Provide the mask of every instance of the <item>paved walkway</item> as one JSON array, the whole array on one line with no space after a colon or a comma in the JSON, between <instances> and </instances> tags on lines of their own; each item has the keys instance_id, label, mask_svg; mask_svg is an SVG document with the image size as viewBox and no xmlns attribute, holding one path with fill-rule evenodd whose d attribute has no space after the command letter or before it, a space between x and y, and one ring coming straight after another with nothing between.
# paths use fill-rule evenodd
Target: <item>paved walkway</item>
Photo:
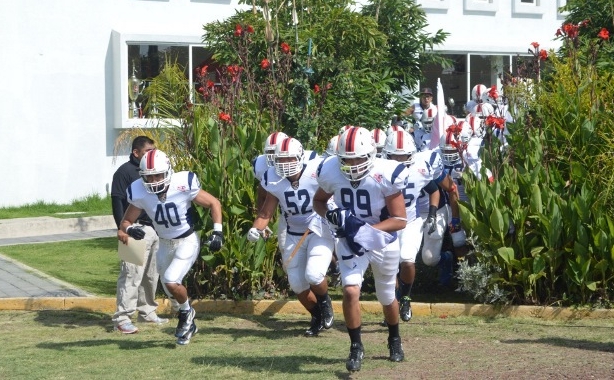
<instances>
[{"instance_id":1,"label":"paved walkway","mask_svg":"<svg viewBox=\"0 0 614 380\"><path fill-rule=\"evenodd\" d=\"M113 228L108 228L91 231L75 231L59 234L6 238L0 238L0 298L43 297L86 297L92 295L72 285L47 275L33 268L29 267L2 254L2 246L25 244L41 243L88 239L115 236L117 231Z\"/></svg>"}]
</instances>

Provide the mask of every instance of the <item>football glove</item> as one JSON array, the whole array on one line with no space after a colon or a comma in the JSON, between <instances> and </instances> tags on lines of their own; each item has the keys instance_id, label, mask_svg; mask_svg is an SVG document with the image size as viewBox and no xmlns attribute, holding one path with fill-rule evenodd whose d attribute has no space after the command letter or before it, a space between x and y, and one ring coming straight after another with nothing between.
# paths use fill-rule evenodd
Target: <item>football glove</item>
<instances>
[{"instance_id":1,"label":"football glove","mask_svg":"<svg viewBox=\"0 0 614 380\"><path fill-rule=\"evenodd\" d=\"M213 231L213 232L207 239L204 244L208 246L211 252L215 252L220 250L222 246L224 241L223 234L221 231Z\"/></svg>"},{"instance_id":2,"label":"football glove","mask_svg":"<svg viewBox=\"0 0 614 380\"><path fill-rule=\"evenodd\" d=\"M422 226L423 231L426 231L428 235L430 235L434 232L435 232L437 225L436 220L437 222L436 212L438 207L430 205L432 206L429 206L429 213Z\"/></svg>"},{"instance_id":3,"label":"football glove","mask_svg":"<svg viewBox=\"0 0 614 380\"><path fill-rule=\"evenodd\" d=\"M337 209L327 211L325 215L325 216L328 221L333 227L342 228L344 228L346 212L349 210L342 208L335 208Z\"/></svg>"},{"instance_id":4,"label":"football glove","mask_svg":"<svg viewBox=\"0 0 614 380\"><path fill-rule=\"evenodd\" d=\"M253 227L248 231L247 237L248 241L253 242L257 242L262 234L262 231L259 230Z\"/></svg>"},{"instance_id":5,"label":"football glove","mask_svg":"<svg viewBox=\"0 0 614 380\"><path fill-rule=\"evenodd\" d=\"M145 236L145 232L142 227L143 226L130 226L126 229L126 233L130 236L136 240L140 240L144 238Z\"/></svg>"}]
</instances>

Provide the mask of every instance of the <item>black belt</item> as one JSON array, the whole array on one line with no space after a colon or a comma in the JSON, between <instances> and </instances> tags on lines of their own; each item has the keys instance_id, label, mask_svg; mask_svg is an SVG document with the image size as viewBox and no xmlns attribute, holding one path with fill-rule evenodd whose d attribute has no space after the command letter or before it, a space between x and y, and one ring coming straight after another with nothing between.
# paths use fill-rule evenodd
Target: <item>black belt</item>
<instances>
[{"instance_id":1,"label":"black belt","mask_svg":"<svg viewBox=\"0 0 614 380\"><path fill-rule=\"evenodd\" d=\"M301 233L294 232L287 230L287 232L289 235L298 236L302 236L304 233L305 232ZM310 230L308 234L310 234L313 232L311 231Z\"/></svg>"},{"instance_id":2,"label":"black belt","mask_svg":"<svg viewBox=\"0 0 614 380\"><path fill-rule=\"evenodd\" d=\"M172 239L181 239L190 236L194 231L192 227L189 227L191 228L179 236Z\"/></svg>"},{"instance_id":3,"label":"black belt","mask_svg":"<svg viewBox=\"0 0 614 380\"><path fill-rule=\"evenodd\" d=\"M137 219L135 223L136 223L147 226L153 227L153 224L151 220L147 219Z\"/></svg>"}]
</instances>

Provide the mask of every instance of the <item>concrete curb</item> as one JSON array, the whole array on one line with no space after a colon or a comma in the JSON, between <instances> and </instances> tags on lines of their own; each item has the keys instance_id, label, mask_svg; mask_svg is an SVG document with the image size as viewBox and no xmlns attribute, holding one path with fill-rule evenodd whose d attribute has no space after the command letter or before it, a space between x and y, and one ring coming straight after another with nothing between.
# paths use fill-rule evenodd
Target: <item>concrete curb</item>
<instances>
[{"instance_id":1,"label":"concrete curb","mask_svg":"<svg viewBox=\"0 0 614 380\"><path fill-rule=\"evenodd\" d=\"M81 232L85 232L112 229L117 229L112 215L106 215L104 216L94 216L69 218L65 219L52 217L20 218L14 219L0 219L0 239L50 235Z\"/></svg>"},{"instance_id":2,"label":"concrete curb","mask_svg":"<svg viewBox=\"0 0 614 380\"><path fill-rule=\"evenodd\" d=\"M530 318L550 320L601 319L614 318L614 310L608 309L583 310L568 308L532 306L508 306L500 307L489 305L474 304L438 303L412 303L412 311L414 316L426 316L444 318L465 316ZM76 297L60 297L46 298L8 298L0 299L0 311L15 310L23 311L56 310L97 312L111 314L115 312L116 304L116 298ZM299 301L289 300L229 301L225 300L195 300L192 304L197 312L217 314L250 315L261 315L308 314ZM362 301L361 306L363 314L383 315L381 305L375 301ZM173 314L171 305L168 299L158 299L158 314ZM335 314L342 315L341 301L332 301Z\"/></svg>"}]
</instances>

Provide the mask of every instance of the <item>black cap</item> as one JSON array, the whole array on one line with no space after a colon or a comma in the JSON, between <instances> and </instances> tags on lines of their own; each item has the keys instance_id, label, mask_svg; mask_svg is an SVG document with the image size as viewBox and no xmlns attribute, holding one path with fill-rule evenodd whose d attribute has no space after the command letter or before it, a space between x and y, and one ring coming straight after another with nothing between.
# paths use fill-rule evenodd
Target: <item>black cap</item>
<instances>
[{"instance_id":1,"label":"black cap","mask_svg":"<svg viewBox=\"0 0 614 380\"><path fill-rule=\"evenodd\" d=\"M428 94L433 95L432 89L427 87L426 88L422 88L422 91L421 89L420 94Z\"/></svg>"}]
</instances>

